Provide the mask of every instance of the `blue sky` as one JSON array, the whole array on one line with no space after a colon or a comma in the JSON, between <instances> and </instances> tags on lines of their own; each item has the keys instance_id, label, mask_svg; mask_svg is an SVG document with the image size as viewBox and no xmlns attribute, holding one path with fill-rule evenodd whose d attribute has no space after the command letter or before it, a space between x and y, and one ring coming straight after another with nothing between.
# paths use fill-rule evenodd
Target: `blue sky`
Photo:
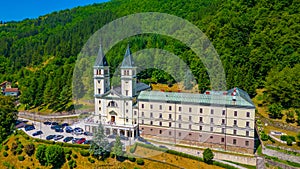
<instances>
[{"instance_id":1,"label":"blue sky","mask_svg":"<svg viewBox=\"0 0 300 169\"><path fill-rule=\"evenodd\" d=\"M74 7L87 5L95 3L97 3L106 2L110 0L2 0L0 4L1 4L0 13L0 21L18 21L22 20L26 18L36 18L39 16L47 14L56 11L65 9L69 9Z\"/></svg>"}]
</instances>

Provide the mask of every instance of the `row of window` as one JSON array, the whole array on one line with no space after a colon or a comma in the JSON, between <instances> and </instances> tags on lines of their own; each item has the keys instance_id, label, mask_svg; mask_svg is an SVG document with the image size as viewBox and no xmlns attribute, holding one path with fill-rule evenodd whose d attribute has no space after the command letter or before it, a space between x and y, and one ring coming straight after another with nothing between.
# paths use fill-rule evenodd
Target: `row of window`
<instances>
[{"instance_id":1,"label":"row of window","mask_svg":"<svg viewBox=\"0 0 300 169\"><path fill-rule=\"evenodd\" d=\"M232 142L233 145L236 145L237 143L237 139L233 139ZM249 141L245 141L245 146L249 146ZM225 138L221 138L221 142L224 143L225 142ZM172 136L172 131L169 131L169 135ZM159 134L162 134L162 130L159 130ZM180 133L179 131L178 136L181 137L181 132ZM211 139L213 139L213 136L210 136ZM198 136L202 137L202 135L200 135ZM151 131L154 129L150 129ZM192 133L188 134L191 135L191 134ZM142 129L143 131L143 128Z\"/></svg>"},{"instance_id":2,"label":"row of window","mask_svg":"<svg viewBox=\"0 0 300 169\"><path fill-rule=\"evenodd\" d=\"M96 75L101 75L101 70L97 69L96 71ZM108 74L108 70L104 70L104 74Z\"/></svg>"},{"instance_id":3,"label":"row of window","mask_svg":"<svg viewBox=\"0 0 300 169\"><path fill-rule=\"evenodd\" d=\"M237 135L237 131L235 128L233 131L233 135ZM203 126L199 126L199 131L203 131ZM210 127L210 132L214 132L214 127ZM225 134L225 128L222 128L221 133L224 134ZM182 128L182 124L179 123L178 126L178 128ZM192 129L192 125L190 124L189 123L189 127L190 131ZM172 123L170 121L168 126L171 127L172 127ZM249 131L246 131L246 136L249 136ZM163 126L162 123L163 122L159 122L159 126ZM153 125L153 121L150 121L150 125ZM144 124L144 120L142 120L142 124Z\"/></svg>"},{"instance_id":4,"label":"row of window","mask_svg":"<svg viewBox=\"0 0 300 169\"><path fill-rule=\"evenodd\" d=\"M222 110L222 115L226 115L226 110ZM199 113L203 113L203 109L201 107L199 110ZM210 114L214 114L214 109L211 109L210 112ZM247 112L246 115L246 117L250 117L250 112ZM178 111L180 112L182 111L182 107L178 107ZM238 112L236 111L234 111L234 116L237 116L238 114ZM142 109L146 107L145 106L144 104L141 104L141 107ZM151 103L150 105L150 109L153 109L153 105ZM159 105L159 110L162 110L162 105ZM172 106L169 106L169 111L172 111ZM190 106L189 111L190 112L192 112L192 108Z\"/></svg>"}]
</instances>

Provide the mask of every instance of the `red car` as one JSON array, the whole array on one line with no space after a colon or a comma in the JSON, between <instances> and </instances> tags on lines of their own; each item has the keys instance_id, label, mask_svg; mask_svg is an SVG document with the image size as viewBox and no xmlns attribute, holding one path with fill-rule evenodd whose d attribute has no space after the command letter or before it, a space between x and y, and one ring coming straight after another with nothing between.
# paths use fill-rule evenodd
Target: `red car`
<instances>
[{"instance_id":1,"label":"red car","mask_svg":"<svg viewBox=\"0 0 300 169\"><path fill-rule=\"evenodd\" d=\"M76 141L77 144L81 144L85 142L87 140L85 138L81 138Z\"/></svg>"}]
</instances>

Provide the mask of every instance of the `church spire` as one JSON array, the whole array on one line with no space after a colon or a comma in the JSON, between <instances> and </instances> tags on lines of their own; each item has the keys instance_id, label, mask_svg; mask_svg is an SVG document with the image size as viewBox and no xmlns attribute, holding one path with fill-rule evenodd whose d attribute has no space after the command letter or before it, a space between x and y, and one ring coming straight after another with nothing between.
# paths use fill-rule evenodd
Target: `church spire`
<instances>
[{"instance_id":1,"label":"church spire","mask_svg":"<svg viewBox=\"0 0 300 169\"><path fill-rule=\"evenodd\" d=\"M124 59L123 59L121 67L126 68L130 68L134 66L134 64L130 50L129 44L128 44L124 57Z\"/></svg>"},{"instance_id":2,"label":"church spire","mask_svg":"<svg viewBox=\"0 0 300 169\"><path fill-rule=\"evenodd\" d=\"M108 63L102 49L102 45L100 42L100 46L98 52L98 53L94 67L95 66L108 66Z\"/></svg>"}]
</instances>

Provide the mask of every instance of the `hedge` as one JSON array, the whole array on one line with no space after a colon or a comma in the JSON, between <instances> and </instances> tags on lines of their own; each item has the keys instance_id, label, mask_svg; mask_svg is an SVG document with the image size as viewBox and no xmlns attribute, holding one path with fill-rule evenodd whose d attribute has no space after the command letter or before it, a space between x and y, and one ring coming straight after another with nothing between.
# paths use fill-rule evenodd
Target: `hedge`
<instances>
[{"instance_id":1,"label":"hedge","mask_svg":"<svg viewBox=\"0 0 300 169\"><path fill-rule=\"evenodd\" d=\"M89 157L88 156L88 161L92 163L95 163L95 160Z\"/></svg>"},{"instance_id":2,"label":"hedge","mask_svg":"<svg viewBox=\"0 0 300 169\"><path fill-rule=\"evenodd\" d=\"M24 161L25 160L24 156L18 156L18 160L20 161Z\"/></svg>"},{"instance_id":3,"label":"hedge","mask_svg":"<svg viewBox=\"0 0 300 169\"><path fill-rule=\"evenodd\" d=\"M128 155L128 160L132 162L135 162L136 160L136 158L135 157L130 155L129 157Z\"/></svg>"},{"instance_id":4,"label":"hedge","mask_svg":"<svg viewBox=\"0 0 300 169\"><path fill-rule=\"evenodd\" d=\"M285 135L281 135L280 138L282 141L288 141L286 140L291 139L294 143L296 140L294 136Z\"/></svg>"},{"instance_id":5,"label":"hedge","mask_svg":"<svg viewBox=\"0 0 300 169\"><path fill-rule=\"evenodd\" d=\"M5 150L3 153L4 158L5 157L9 156L8 155L8 154Z\"/></svg>"}]
</instances>

